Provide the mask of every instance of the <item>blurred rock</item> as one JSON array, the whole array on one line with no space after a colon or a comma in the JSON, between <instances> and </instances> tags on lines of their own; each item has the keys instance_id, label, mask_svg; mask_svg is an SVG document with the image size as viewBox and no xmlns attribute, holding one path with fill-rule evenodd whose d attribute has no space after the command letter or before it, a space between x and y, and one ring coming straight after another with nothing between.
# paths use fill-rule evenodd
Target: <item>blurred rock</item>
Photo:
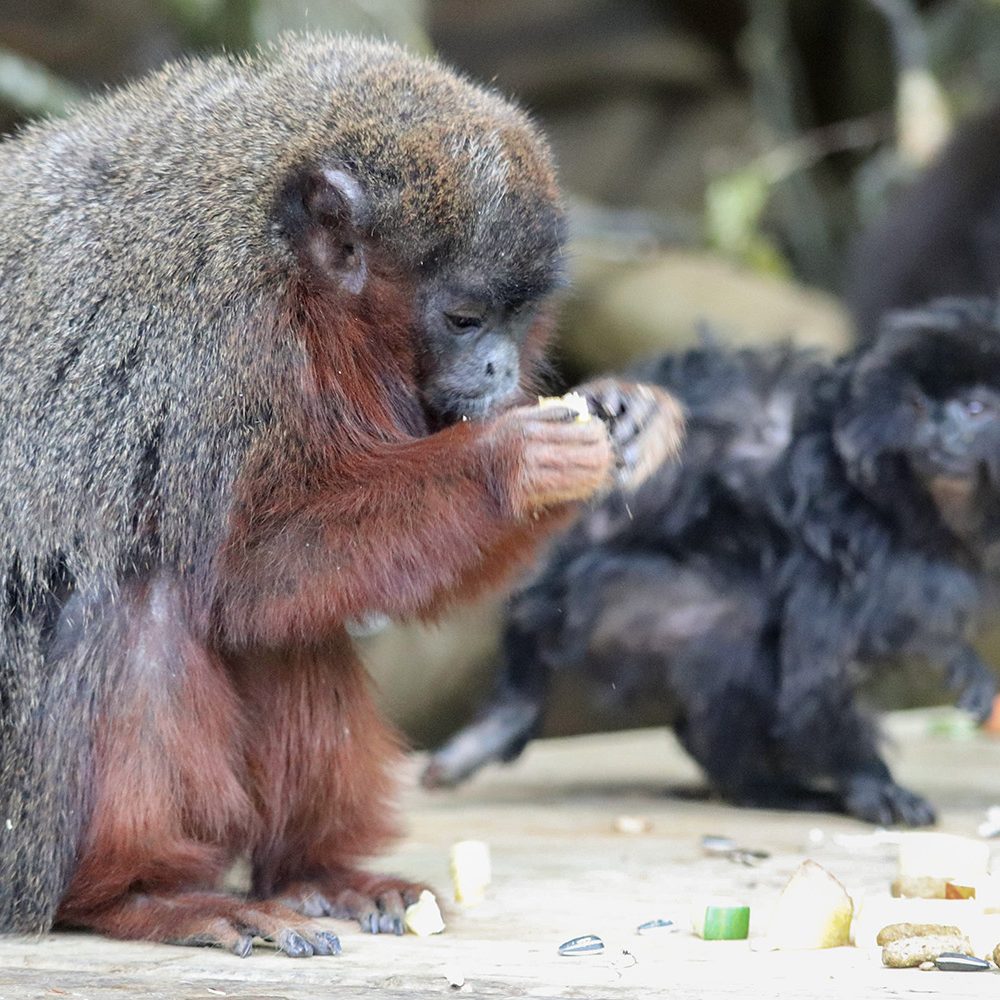
<instances>
[{"instance_id":1,"label":"blurred rock","mask_svg":"<svg viewBox=\"0 0 1000 1000\"><path fill-rule=\"evenodd\" d=\"M852 341L849 323L843 307L831 296L777 277L757 274L705 252L664 251L633 260L613 259L598 245L579 243L572 248L573 294L567 304L561 328L561 349L575 372L620 369L635 359L692 344L707 324L720 340L742 345L791 338L800 343L816 346L836 355Z\"/></svg>"}]
</instances>

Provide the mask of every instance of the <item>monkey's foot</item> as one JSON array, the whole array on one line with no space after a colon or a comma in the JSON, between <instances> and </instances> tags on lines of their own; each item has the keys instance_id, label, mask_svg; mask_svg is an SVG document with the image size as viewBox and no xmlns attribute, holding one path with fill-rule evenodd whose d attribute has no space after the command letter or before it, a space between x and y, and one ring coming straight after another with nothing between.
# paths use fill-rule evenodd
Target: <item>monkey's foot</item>
<instances>
[{"instance_id":1,"label":"monkey's foot","mask_svg":"<svg viewBox=\"0 0 1000 1000\"><path fill-rule=\"evenodd\" d=\"M421 892L429 887L390 876L381 876L355 870L347 870L315 879L289 883L275 893L274 902L310 917L326 916L357 920L362 930L374 934L381 933L404 934L404 909L417 901Z\"/></svg>"},{"instance_id":2,"label":"monkey's foot","mask_svg":"<svg viewBox=\"0 0 1000 1000\"><path fill-rule=\"evenodd\" d=\"M850 778L844 788L844 808L847 813L860 819L883 826L898 825L914 827L932 825L936 819L933 807L923 798L891 781L868 775L861 775Z\"/></svg>"},{"instance_id":3,"label":"monkey's foot","mask_svg":"<svg viewBox=\"0 0 1000 1000\"><path fill-rule=\"evenodd\" d=\"M251 954L254 937L265 940L290 957L326 956L340 954L341 946L336 934L304 918L289 908L273 902L249 902L219 893L134 893L92 915L73 919L73 925L87 927L115 938L147 940L179 945L224 947L242 958Z\"/></svg>"}]
</instances>

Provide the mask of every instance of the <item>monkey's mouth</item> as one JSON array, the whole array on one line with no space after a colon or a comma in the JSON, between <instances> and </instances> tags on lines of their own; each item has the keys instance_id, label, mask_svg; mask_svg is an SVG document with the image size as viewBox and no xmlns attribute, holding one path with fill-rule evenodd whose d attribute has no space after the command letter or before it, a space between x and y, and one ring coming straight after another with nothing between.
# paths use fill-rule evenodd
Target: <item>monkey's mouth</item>
<instances>
[{"instance_id":1,"label":"monkey's mouth","mask_svg":"<svg viewBox=\"0 0 1000 1000\"><path fill-rule=\"evenodd\" d=\"M425 406L434 424L441 427L461 422L480 422L488 419L513 403L516 397L515 393L488 393L479 395L467 394L450 394L447 400L436 401L433 397L425 399Z\"/></svg>"}]
</instances>

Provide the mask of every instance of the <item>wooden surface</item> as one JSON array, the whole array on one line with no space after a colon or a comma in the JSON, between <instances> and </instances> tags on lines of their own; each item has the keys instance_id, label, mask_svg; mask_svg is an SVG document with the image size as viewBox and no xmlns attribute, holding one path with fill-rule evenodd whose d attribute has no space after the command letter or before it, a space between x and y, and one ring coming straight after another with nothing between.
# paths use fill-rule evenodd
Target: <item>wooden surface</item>
<instances>
[{"instance_id":1,"label":"wooden surface","mask_svg":"<svg viewBox=\"0 0 1000 1000\"><path fill-rule=\"evenodd\" d=\"M415 789L407 794L408 837L382 867L431 881L448 891L447 852L454 839L484 838L492 847L495 884L486 903L466 913L452 909L446 934L433 938L371 938L345 924L330 922L341 934L345 953L337 958L288 959L260 946L245 960L217 951L107 941L90 935L60 933L38 941L0 940L0 999L141 997L183 1000L229 996L249 1000L359 997L373 990L386 999L415 996L643 998L780 997L892 998L920 994L959 998L998 993L1000 972L972 974L885 970L876 951L857 948L795 954L754 951L747 942L703 942L684 932L657 938L636 936L636 925L654 917L669 917L687 925L691 897L707 893L745 896L753 906L752 936L789 873L809 855L838 875L852 893L884 892L894 868L893 847L844 845L837 835L863 833L870 828L842 817L750 811L665 795L666 787L698 788L698 772L661 730L540 741L513 767L492 770L458 792L429 795ZM987 806L1000 803L1000 743L986 738L955 740L929 736L925 714L894 717L895 750L891 754L899 778L937 803L943 829L973 835ZM757 869L702 856L699 841L705 833L728 834L744 845L773 852ZM600 933L608 946L604 955L563 959L556 952L559 942L584 933ZM647 817L652 832L632 836L614 833L613 822L622 813ZM461 991L449 986L448 973L466 979Z\"/></svg>"}]
</instances>

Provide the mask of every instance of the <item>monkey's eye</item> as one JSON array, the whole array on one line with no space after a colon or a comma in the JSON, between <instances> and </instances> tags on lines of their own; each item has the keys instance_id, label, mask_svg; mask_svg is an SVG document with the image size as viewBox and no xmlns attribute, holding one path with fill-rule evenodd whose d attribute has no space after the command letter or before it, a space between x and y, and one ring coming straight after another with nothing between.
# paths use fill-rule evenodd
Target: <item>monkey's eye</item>
<instances>
[{"instance_id":1,"label":"monkey's eye","mask_svg":"<svg viewBox=\"0 0 1000 1000\"><path fill-rule=\"evenodd\" d=\"M453 333L464 334L476 331L482 327L484 320L483 314L474 312L458 311L446 311L444 315L446 322Z\"/></svg>"},{"instance_id":2,"label":"monkey's eye","mask_svg":"<svg viewBox=\"0 0 1000 1000\"><path fill-rule=\"evenodd\" d=\"M971 416L975 417L986 416L992 413L993 408L991 403L980 398L974 397L965 400L965 408L967 413Z\"/></svg>"}]
</instances>

